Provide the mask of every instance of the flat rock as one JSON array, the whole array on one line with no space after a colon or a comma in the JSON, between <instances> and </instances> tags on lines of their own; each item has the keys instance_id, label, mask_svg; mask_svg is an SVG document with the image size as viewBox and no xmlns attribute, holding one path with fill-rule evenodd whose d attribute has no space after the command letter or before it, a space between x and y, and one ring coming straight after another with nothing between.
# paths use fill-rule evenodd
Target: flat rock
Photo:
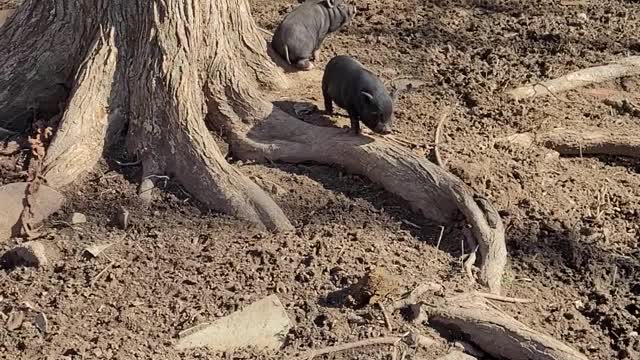
<instances>
[{"instance_id":1,"label":"flat rock","mask_svg":"<svg viewBox=\"0 0 640 360\"><path fill-rule=\"evenodd\" d=\"M87 219L85 215L84 214L75 212L75 213L72 214L71 219L70 218L72 224L82 224L87 222Z\"/></svg>"},{"instance_id":2,"label":"flat rock","mask_svg":"<svg viewBox=\"0 0 640 360\"><path fill-rule=\"evenodd\" d=\"M262 349L277 350L282 346L286 335L291 327L291 323L277 295L271 295L256 302L237 312L211 323L205 323L184 331L179 334L180 339L176 345L178 350L200 347L206 347L215 351L227 351L251 346Z\"/></svg>"},{"instance_id":3,"label":"flat rock","mask_svg":"<svg viewBox=\"0 0 640 360\"><path fill-rule=\"evenodd\" d=\"M12 236L19 235L21 225L17 223L23 210L23 204L27 183L12 183L0 187L0 219L0 242L6 240ZM34 195L32 208L34 215L33 219L34 223L39 223L61 208L65 200L64 196L55 190L45 185L40 185L38 192Z\"/></svg>"},{"instance_id":4,"label":"flat rock","mask_svg":"<svg viewBox=\"0 0 640 360\"><path fill-rule=\"evenodd\" d=\"M46 266L51 263L53 255L45 246L44 244L38 241L30 241L19 245L6 252L1 259L2 264L7 267L26 266L30 266L41 267Z\"/></svg>"}]
</instances>

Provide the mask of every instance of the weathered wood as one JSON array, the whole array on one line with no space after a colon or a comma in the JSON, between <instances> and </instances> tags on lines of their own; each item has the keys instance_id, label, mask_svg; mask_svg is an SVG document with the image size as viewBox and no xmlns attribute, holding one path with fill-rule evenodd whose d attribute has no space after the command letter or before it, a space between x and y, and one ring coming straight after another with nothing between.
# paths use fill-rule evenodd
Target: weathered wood
<instances>
[{"instance_id":1,"label":"weathered wood","mask_svg":"<svg viewBox=\"0 0 640 360\"><path fill-rule=\"evenodd\" d=\"M626 76L634 76L640 74L640 56L631 56L616 61L606 65L597 66L585 69L579 70L557 78L517 88L507 91L508 95L517 100L537 97L542 96L553 95L573 89L607 81Z\"/></svg>"}]
</instances>

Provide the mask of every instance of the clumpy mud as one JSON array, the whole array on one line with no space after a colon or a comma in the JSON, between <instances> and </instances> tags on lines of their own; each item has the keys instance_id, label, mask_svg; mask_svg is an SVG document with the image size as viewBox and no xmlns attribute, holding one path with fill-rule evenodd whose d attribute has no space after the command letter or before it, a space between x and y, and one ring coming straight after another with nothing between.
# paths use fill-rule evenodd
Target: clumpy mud
<instances>
[{"instance_id":1,"label":"clumpy mud","mask_svg":"<svg viewBox=\"0 0 640 360\"><path fill-rule=\"evenodd\" d=\"M435 248L441 229L407 210L407 205L368 180L331 167L312 164L235 164L273 195L297 228L292 234L270 234L228 217L206 212L172 181L151 205L144 205L135 197L139 167L120 167L110 159L130 160L116 150L82 185L67 189L68 205L46 223L47 239L60 252L54 264L46 269L21 268L0 270L0 356L9 359L81 359L286 358L298 350L321 347L376 336L401 333L413 327L398 314L392 316L393 333L388 331L381 313L374 307L332 303L331 296L355 283L369 270L383 267L394 279L390 287L402 293L426 281L440 282L453 292L471 288L459 262L461 237L454 229L445 229L440 248ZM513 102L503 95L505 90L639 53L640 4L630 1L573 2L555 1L463 1L358 0L358 15L351 25L326 39L314 72L291 74L293 87L273 96L286 111L296 114L291 102L310 102L323 109L320 87L321 70L332 55L351 54L390 84L409 78L423 85L401 94L396 104L395 135L413 143L413 150L431 157L437 121L446 107L452 109L439 146L448 169L495 203L505 220L510 261L504 281L506 295L536 299L533 304L500 304L501 309L533 328L566 342L592 359L638 359L640 350L640 249L640 161L613 157L559 157L535 145L506 144L498 139L522 132L541 133L555 128L594 129L640 135L640 119L632 113L617 110L602 102L602 94L621 94L629 100L640 99L640 81L631 78L540 99ZM249 350L223 355L202 350L179 352L172 348L180 331L231 313L273 292L278 294L294 325L282 353L263 354ZM259 26L272 31L295 1L251 0L252 12ZM389 359L392 349L381 345L337 354L326 359ZM1 183L17 181L24 154L0 157ZM298 116L311 123L324 120L327 126L347 126L348 119L337 115L328 121L317 113ZM116 243L97 258L86 257L81 249L93 243ZM116 216L120 206L131 212L131 224L126 233L117 225ZM25 313L21 328L8 330L6 322L12 311ZM47 315L48 331L43 335L32 321L39 311ZM71 227L68 223L71 212L85 213L89 222ZM406 358L431 358L440 354L421 349L408 351ZM18 243L14 240L0 246L3 251Z\"/></svg>"}]
</instances>

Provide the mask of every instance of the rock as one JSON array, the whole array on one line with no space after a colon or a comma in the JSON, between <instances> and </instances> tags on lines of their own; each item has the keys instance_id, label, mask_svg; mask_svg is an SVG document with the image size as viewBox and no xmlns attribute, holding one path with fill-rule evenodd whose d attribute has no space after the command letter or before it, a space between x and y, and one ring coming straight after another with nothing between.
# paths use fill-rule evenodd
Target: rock
<instances>
[{"instance_id":1,"label":"rock","mask_svg":"<svg viewBox=\"0 0 640 360\"><path fill-rule=\"evenodd\" d=\"M16 330L20 328L24 320L24 313L21 311L15 311L10 313L9 318L6 324L6 326L7 330L12 331Z\"/></svg>"},{"instance_id":2,"label":"rock","mask_svg":"<svg viewBox=\"0 0 640 360\"><path fill-rule=\"evenodd\" d=\"M0 187L0 219L0 242L6 240L12 236L18 236L21 228L19 221L23 208L23 204L27 183L12 183ZM61 208L64 202L64 196L55 190L45 185L40 185L38 192L33 195L33 204L32 209L34 214L33 219L34 225L44 220L50 215Z\"/></svg>"},{"instance_id":3,"label":"rock","mask_svg":"<svg viewBox=\"0 0 640 360\"><path fill-rule=\"evenodd\" d=\"M56 253L52 247L48 247L38 241L32 241L21 244L6 252L0 260L3 265L10 268L18 266L30 266L43 267L48 265L53 262L53 259L57 257Z\"/></svg>"},{"instance_id":4,"label":"rock","mask_svg":"<svg viewBox=\"0 0 640 360\"><path fill-rule=\"evenodd\" d=\"M121 228L126 230L128 226L129 222L129 211L127 210L123 207L121 207L118 212L117 217L118 224Z\"/></svg>"},{"instance_id":5,"label":"rock","mask_svg":"<svg viewBox=\"0 0 640 360\"><path fill-rule=\"evenodd\" d=\"M554 150L547 150L549 151L545 151L544 158L543 156L545 162L549 162L558 160L560 157L560 153Z\"/></svg>"},{"instance_id":6,"label":"rock","mask_svg":"<svg viewBox=\"0 0 640 360\"><path fill-rule=\"evenodd\" d=\"M145 202L149 203L152 202L153 198L153 189L155 188L155 184L154 183L150 178L147 178L143 180L139 186L138 193L139 198Z\"/></svg>"},{"instance_id":7,"label":"rock","mask_svg":"<svg viewBox=\"0 0 640 360\"><path fill-rule=\"evenodd\" d=\"M251 346L263 349L277 350L282 346L285 337L291 327L291 323L277 295L271 295L250 305L244 309L222 318L212 323L205 323L184 331L179 334L180 339L176 345L178 350L200 347L206 347L215 351L226 351Z\"/></svg>"},{"instance_id":8,"label":"rock","mask_svg":"<svg viewBox=\"0 0 640 360\"><path fill-rule=\"evenodd\" d=\"M85 215L84 214L75 212L75 213L72 214L70 222L75 225L77 224L81 224L86 223L87 219Z\"/></svg>"},{"instance_id":9,"label":"rock","mask_svg":"<svg viewBox=\"0 0 640 360\"><path fill-rule=\"evenodd\" d=\"M47 332L48 326L48 321L44 313L39 313L35 316L34 321L35 327L40 330L43 334Z\"/></svg>"}]
</instances>

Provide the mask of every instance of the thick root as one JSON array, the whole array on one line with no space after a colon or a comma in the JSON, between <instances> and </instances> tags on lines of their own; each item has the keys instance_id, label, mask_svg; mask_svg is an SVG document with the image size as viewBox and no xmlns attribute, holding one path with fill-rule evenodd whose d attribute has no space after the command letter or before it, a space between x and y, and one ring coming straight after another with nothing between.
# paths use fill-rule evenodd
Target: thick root
<instances>
[{"instance_id":1,"label":"thick root","mask_svg":"<svg viewBox=\"0 0 640 360\"><path fill-rule=\"evenodd\" d=\"M461 333L472 343L485 352L495 357L516 360L587 360L586 356L562 343L546 335L539 333L500 311L488 306L483 298L473 295L448 299L444 305L425 307L430 324L445 327Z\"/></svg>"},{"instance_id":2,"label":"thick root","mask_svg":"<svg viewBox=\"0 0 640 360\"><path fill-rule=\"evenodd\" d=\"M506 262L507 253L504 238L504 229L500 218L495 210L486 200L474 199L472 192L461 180L437 166L394 143L379 137L354 136L343 129L320 127L297 120L275 107L272 115L246 135L236 132L232 137L232 151L234 155L244 159L293 162L315 161L319 163L341 165L350 172L363 175L404 199L416 210L420 211L426 218L439 222L451 222L460 211L464 214L480 247L481 261L481 280L494 293L500 293L502 276Z\"/></svg>"},{"instance_id":3,"label":"thick root","mask_svg":"<svg viewBox=\"0 0 640 360\"><path fill-rule=\"evenodd\" d=\"M115 81L117 54L114 42L114 34L112 30L106 39L98 39L95 43L86 63L79 73L76 79L77 85L73 91L71 99L62 118L61 123L47 152L44 165L44 175L49 185L58 189L75 181L84 173L92 169L102 156L105 146L124 125L124 118L118 108L109 108L109 101Z\"/></svg>"},{"instance_id":4,"label":"thick root","mask_svg":"<svg viewBox=\"0 0 640 360\"><path fill-rule=\"evenodd\" d=\"M616 135L593 131L589 132L557 128L550 132L537 136L537 140L544 146L558 152L562 155L608 155L640 158L640 136L626 135Z\"/></svg>"},{"instance_id":5,"label":"thick root","mask_svg":"<svg viewBox=\"0 0 640 360\"><path fill-rule=\"evenodd\" d=\"M613 63L606 65L593 67L577 71L558 78L535 84L521 87L509 91L506 93L516 100L531 98L540 96L553 95L570 90L596 83L600 83L622 77L629 76L634 76L640 74L640 56L634 56L621 59Z\"/></svg>"}]
</instances>

